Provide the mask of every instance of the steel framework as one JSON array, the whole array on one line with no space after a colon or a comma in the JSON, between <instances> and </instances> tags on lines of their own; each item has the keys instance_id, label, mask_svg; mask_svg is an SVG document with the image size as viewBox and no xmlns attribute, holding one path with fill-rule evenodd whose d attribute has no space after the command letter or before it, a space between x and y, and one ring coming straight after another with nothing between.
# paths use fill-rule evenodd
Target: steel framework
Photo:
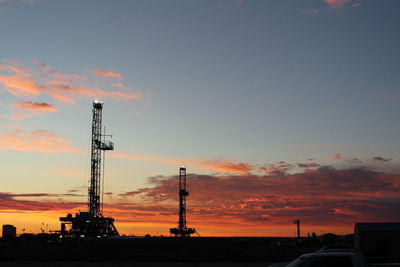
<instances>
[{"instance_id":1,"label":"steel framework","mask_svg":"<svg viewBox=\"0 0 400 267\"><path fill-rule=\"evenodd\" d=\"M61 234L64 236L116 236L120 235L114 225L114 218L104 217L102 213L102 207L103 205L101 196L102 174L103 169L102 166L102 161L104 164L105 151L114 150L114 144L109 141L105 141L106 134L102 132L102 116L103 102L95 100L93 103L93 110L91 144L91 171L90 184L88 190L88 212L83 212L77 213L74 218L71 213L64 217L60 217L61 225ZM68 231L66 226L69 226Z\"/></svg>"},{"instance_id":2,"label":"steel framework","mask_svg":"<svg viewBox=\"0 0 400 267\"><path fill-rule=\"evenodd\" d=\"M187 228L186 222L186 198L189 194L189 193L186 189L186 167L180 167L179 172L179 215L178 228L172 228L170 229L170 233L176 235L174 236L186 237L190 237L190 235L196 233L196 230L193 228Z\"/></svg>"}]
</instances>

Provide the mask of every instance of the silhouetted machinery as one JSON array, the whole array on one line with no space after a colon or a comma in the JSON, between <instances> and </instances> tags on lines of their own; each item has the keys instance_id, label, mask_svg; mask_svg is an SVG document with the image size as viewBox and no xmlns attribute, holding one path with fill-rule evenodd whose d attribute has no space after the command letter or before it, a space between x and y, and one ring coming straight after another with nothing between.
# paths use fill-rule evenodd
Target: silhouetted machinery
<instances>
[{"instance_id":1,"label":"silhouetted machinery","mask_svg":"<svg viewBox=\"0 0 400 267\"><path fill-rule=\"evenodd\" d=\"M300 219L298 219L294 221L294 224L298 225L297 226L297 237L300 238Z\"/></svg>"},{"instance_id":2,"label":"silhouetted machinery","mask_svg":"<svg viewBox=\"0 0 400 267\"><path fill-rule=\"evenodd\" d=\"M170 229L170 233L176 235L174 236L186 237L190 237L190 235L196 233L196 230L193 228L187 228L186 223L186 198L189 194L189 193L186 189L186 167L180 167L179 176L179 217L178 228L172 228Z\"/></svg>"},{"instance_id":3,"label":"silhouetted machinery","mask_svg":"<svg viewBox=\"0 0 400 267\"><path fill-rule=\"evenodd\" d=\"M80 237L118 236L119 234L114 224L114 219L109 217L104 217L102 213L102 208L103 204L101 200L101 175L104 170L102 167L102 159L104 162L105 151L110 150L114 150L114 144L109 141L105 141L106 134L102 132L102 114L103 102L95 100L93 104L92 136L91 143L91 174L90 183L88 191L88 212L84 212L76 213L74 218L71 213L64 217L60 217L61 225L61 236Z\"/></svg>"}]
</instances>

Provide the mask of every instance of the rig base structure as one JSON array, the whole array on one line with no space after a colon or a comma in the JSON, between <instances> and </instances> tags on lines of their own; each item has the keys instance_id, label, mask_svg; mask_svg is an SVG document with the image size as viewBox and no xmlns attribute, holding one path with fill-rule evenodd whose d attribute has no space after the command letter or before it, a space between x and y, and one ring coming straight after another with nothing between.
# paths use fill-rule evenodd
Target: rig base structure
<instances>
[{"instance_id":1,"label":"rig base structure","mask_svg":"<svg viewBox=\"0 0 400 267\"><path fill-rule=\"evenodd\" d=\"M191 234L195 234L196 232L197 231L193 228L185 228L181 229L177 228L170 228L170 233L178 237L190 237Z\"/></svg>"},{"instance_id":2,"label":"rig base structure","mask_svg":"<svg viewBox=\"0 0 400 267\"><path fill-rule=\"evenodd\" d=\"M114 219L107 217L100 217L90 218L89 213L87 212L81 212L76 214L74 218L71 213L64 217L60 217L61 225L61 229L60 234L64 237L97 237L116 236L120 236L114 224Z\"/></svg>"}]
</instances>

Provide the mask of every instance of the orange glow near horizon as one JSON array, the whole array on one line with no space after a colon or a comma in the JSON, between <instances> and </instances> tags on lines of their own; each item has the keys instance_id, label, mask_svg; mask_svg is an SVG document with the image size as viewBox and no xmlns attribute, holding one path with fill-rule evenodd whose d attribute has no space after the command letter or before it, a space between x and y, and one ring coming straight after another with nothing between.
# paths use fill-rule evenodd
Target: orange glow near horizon
<instances>
[{"instance_id":1,"label":"orange glow near horizon","mask_svg":"<svg viewBox=\"0 0 400 267\"><path fill-rule=\"evenodd\" d=\"M203 222L198 221L193 224L189 217L188 227L194 227L202 237L288 237L292 237L296 236L296 228L294 224L290 223L275 225L256 226L236 225L224 225L223 222L218 223L208 223L206 220ZM60 230L60 226L59 217L67 216L67 212L57 211L35 212L12 212L7 213L1 212L0 217L2 224L13 224L17 229L17 234L30 233L41 233L43 231L48 233L54 231ZM170 236L169 229L177 226L177 216L173 216L164 222L151 223L153 222L120 222L115 216L115 224L118 230L121 235L128 235L143 236L147 234L158 236ZM301 230L302 236L307 236L307 233L315 232L318 236L325 233L346 234L352 233L354 225L341 226L329 225L302 225Z\"/></svg>"},{"instance_id":2,"label":"orange glow near horizon","mask_svg":"<svg viewBox=\"0 0 400 267\"><path fill-rule=\"evenodd\" d=\"M256 175L251 173L239 175L206 175L188 174L188 189L190 193L187 206L188 226L196 228L202 236L294 236L295 226L292 222L296 219L301 219L303 235L314 232L318 234L330 232L338 234L351 233L355 222L373 222L398 220L397 213L392 212L396 207L399 194L400 175L357 166L352 168L344 169L325 166L315 169L308 169L291 174L280 171L275 175ZM169 235L169 228L176 227L178 219L178 176L158 177L149 178L147 187L140 188L134 191L119 193L108 192L105 199L104 216L113 217L121 234L132 235ZM0 193L1 207L0 211L2 223L14 224L20 229L25 228L37 232L41 232L42 224L49 224L49 229L58 231L60 223L57 218L88 209L81 196L72 192L64 194L24 194ZM280 162L276 167L289 168L287 164ZM72 201L79 198L81 202Z\"/></svg>"}]
</instances>

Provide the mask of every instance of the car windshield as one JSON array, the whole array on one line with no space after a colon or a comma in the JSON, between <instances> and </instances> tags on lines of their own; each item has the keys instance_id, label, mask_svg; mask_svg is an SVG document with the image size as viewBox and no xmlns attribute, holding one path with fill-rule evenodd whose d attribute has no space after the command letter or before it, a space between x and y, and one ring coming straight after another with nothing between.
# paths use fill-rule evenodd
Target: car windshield
<instances>
[{"instance_id":1,"label":"car windshield","mask_svg":"<svg viewBox=\"0 0 400 267\"><path fill-rule=\"evenodd\" d=\"M294 267L299 265L300 263L304 261L305 257L300 257L291 262L287 265L285 266L288 267Z\"/></svg>"}]
</instances>

